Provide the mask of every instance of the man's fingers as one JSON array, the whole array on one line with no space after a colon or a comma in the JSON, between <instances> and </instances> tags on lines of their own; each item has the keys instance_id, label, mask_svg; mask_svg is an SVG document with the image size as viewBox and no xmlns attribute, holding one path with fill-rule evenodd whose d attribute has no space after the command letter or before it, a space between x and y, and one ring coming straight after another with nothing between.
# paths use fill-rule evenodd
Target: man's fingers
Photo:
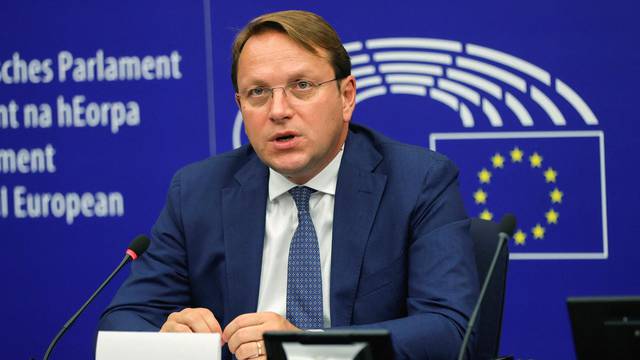
<instances>
[{"instance_id":1,"label":"man's fingers","mask_svg":"<svg viewBox=\"0 0 640 360\"><path fill-rule=\"evenodd\" d=\"M206 325L210 332L216 332L221 333L222 331L221 327L213 314L209 309L205 308L189 308L184 310L185 316L186 316L193 321L198 322L203 321Z\"/></svg>"},{"instance_id":2,"label":"man's fingers","mask_svg":"<svg viewBox=\"0 0 640 360\"><path fill-rule=\"evenodd\" d=\"M266 352L265 347L263 341L254 341L252 342L248 342L241 345L234 354L238 360L252 359L256 359L260 360L262 359L266 359Z\"/></svg>"},{"instance_id":3,"label":"man's fingers","mask_svg":"<svg viewBox=\"0 0 640 360\"><path fill-rule=\"evenodd\" d=\"M222 340L227 343L230 352L235 354L238 359L253 358L257 358L265 353L264 344L262 338L264 331L280 331L284 330L291 331L300 331L283 317L281 315L271 312L244 314L239 316L228 324L225 328L222 335ZM258 344L260 345L260 355L258 355Z\"/></svg>"},{"instance_id":4,"label":"man's fingers","mask_svg":"<svg viewBox=\"0 0 640 360\"><path fill-rule=\"evenodd\" d=\"M165 322L160 330L160 332L175 332L188 333L192 333L193 331L186 325L182 324L172 321L169 321Z\"/></svg>"},{"instance_id":5,"label":"man's fingers","mask_svg":"<svg viewBox=\"0 0 640 360\"><path fill-rule=\"evenodd\" d=\"M251 313L247 314L243 314L237 317L233 320L227 325L222 333L222 337L223 341L228 342L231 337L240 329L246 327L259 325L263 323L263 316L259 313Z\"/></svg>"},{"instance_id":6,"label":"man's fingers","mask_svg":"<svg viewBox=\"0 0 640 360\"><path fill-rule=\"evenodd\" d=\"M202 309L207 311L209 313L207 314L203 314L203 318L211 332L218 333L222 334L222 330L221 326L212 313L207 309Z\"/></svg>"},{"instance_id":7,"label":"man's fingers","mask_svg":"<svg viewBox=\"0 0 640 360\"><path fill-rule=\"evenodd\" d=\"M170 314L160 331L167 332L185 332L183 328L187 327L192 332L202 333L221 332L221 327L210 310L202 308L188 308L181 311Z\"/></svg>"},{"instance_id":8,"label":"man's fingers","mask_svg":"<svg viewBox=\"0 0 640 360\"><path fill-rule=\"evenodd\" d=\"M194 332L198 333L202 333L211 332L208 325L204 318L204 316L201 312L195 311L186 311L180 319L180 322L190 327Z\"/></svg>"},{"instance_id":9,"label":"man's fingers","mask_svg":"<svg viewBox=\"0 0 640 360\"><path fill-rule=\"evenodd\" d=\"M235 353L243 344L255 342L261 340L263 331L259 324L254 326L244 327L239 329L227 340L227 344L231 352Z\"/></svg>"},{"instance_id":10,"label":"man's fingers","mask_svg":"<svg viewBox=\"0 0 640 360\"><path fill-rule=\"evenodd\" d=\"M188 324L191 328L192 323L193 324L195 332L216 332L221 333L221 328L218 322L215 318L213 314L209 309L203 308L196 308L194 309L188 309L191 310L184 313L186 317L189 322Z\"/></svg>"}]
</instances>

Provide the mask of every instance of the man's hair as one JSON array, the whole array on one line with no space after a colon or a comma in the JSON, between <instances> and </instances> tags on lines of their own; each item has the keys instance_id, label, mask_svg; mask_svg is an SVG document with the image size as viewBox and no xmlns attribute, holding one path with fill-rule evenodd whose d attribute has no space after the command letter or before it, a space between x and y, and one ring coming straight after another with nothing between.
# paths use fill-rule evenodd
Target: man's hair
<instances>
[{"instance_id":1,"label":"man's hair","mask_svg":"<svg viewBox=\"0 0 640 360\"><path fill-rule=\"evenodd\" d=\"M351 66L350 59L338 35L331 25L318 15L310 12L298 10L290 10L265 14L258 17L249 22L237 35L232 46L232 65L231 74L234 91L238 91L237 74L239 58L245 44L252 36L270 30L283 33L310 52L316 55L320 55L317 48L324 49L329 56L328 60L333 68L336 78L340 79L351 75Z\"/></svg>"}]
</instances>

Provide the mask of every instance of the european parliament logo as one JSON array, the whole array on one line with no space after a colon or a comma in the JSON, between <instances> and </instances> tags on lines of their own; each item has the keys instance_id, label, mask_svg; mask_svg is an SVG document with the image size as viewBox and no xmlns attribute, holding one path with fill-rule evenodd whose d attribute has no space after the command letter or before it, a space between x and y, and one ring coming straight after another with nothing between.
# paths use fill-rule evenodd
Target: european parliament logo
<instances>
[{"instance_id":1,"label":"european parliament logo","mask_svg":"<svg viewBox=\"0 0 640 360\"><path fill-rule=\"evenodd\" d=\"M398 95L413 95L441 103L457 113L464 132L448 133L431 133L429 137L430 147L451 157L461 169L461 188L469 215L496 221L505 213L512 212L517 215L519 225L510 245L511 259L606 259L608 255L606 220L606 205L604 151L604 134L600 131L510 131L472 132L482 122L497 130L506 126L532 130L536 127L566 128L568 124L592 127L598 124L598 120L588 105L569 85L538 66L518 57L484 46L443 39L423 38L378 38L344 44L351 57L358 90L357 103L381 96Z\"/></svg>"},{"instance_id":2,"label":"european parliament logo","mask_svg":"<svg viewBox=\"0 0 640 360\"><path fill-rule=\"evenodd\" d=\"M343 44L349 53L358 91L356 101L360 103L384 96L409 95L442 104L456 113L459 120L457 127L465 132L432 132L429 136L429 146L453 159L461 171L461 188L469 215L497 221L508 211L517 215L518 227L510 245L511 259L604 259L608 258L604 149L604 133L598 130L567 131L567 126L592 127L599 125L598 119L580 95L566 83L535 64L498 50L475 44L468 44L453 40L414 37L410 38L380 38ZM237 112L232 136L234 147L241 146L242 117ZM476 127L496 129L490 132L473 132ZM522 128L522 131L505 131L504 128ZM554 131L537 131L550 128Z\"/></svg>"}]
</instances>

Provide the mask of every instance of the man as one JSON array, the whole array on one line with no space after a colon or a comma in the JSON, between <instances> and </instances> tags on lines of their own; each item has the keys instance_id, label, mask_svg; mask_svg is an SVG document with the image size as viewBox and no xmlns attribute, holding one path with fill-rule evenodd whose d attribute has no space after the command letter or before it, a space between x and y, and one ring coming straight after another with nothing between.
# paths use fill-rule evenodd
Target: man
<instances>
[{"instance_id":1,"label":"man","mask_svg":"<svg viewBox=\"0 0 640 360\"><path fill-rule=\"evenodd\" d=\"M457 171L447 159L428 150L395 142L372 131L350 123L355 104L356 86L347 54L333 28L317 15L300 11L287 11L263 15L250 22L238 35L233 46L232 79L250 145L186 167L175 175L170 188L167 203L152 231L153 243L143 258L132 267L132 272L101 319L101 329L222 333L224 359L232 353L239 359L264 358L264 331L357 327L382 328L390 330L396 358L435 359L455 357L477 294L477 278L466 216L457 189Z\"/></svg>"}]
</instances>

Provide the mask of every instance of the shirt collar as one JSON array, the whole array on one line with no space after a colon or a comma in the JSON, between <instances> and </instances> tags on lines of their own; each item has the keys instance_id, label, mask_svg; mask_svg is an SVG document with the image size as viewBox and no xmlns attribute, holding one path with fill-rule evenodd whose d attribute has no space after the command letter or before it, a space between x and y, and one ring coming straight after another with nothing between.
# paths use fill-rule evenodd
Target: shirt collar
<instances>
[{"instance_id":1,"label":"shirt collar","mask_svg":"<svg viewBox=\"0 0 640 360\"><path fill-rule=\"evenodd\" d=\"M335 195L338 173L344 149L344 144L343 146L330 163L319 173L303 185L311 188L319 192L331 195ZM270 168L269 169L270 174L269 179L269 200L272 201L283 194L287 192L292 188L298 185L290 181L286 177Z\"/></svg>"}]
</instances>

